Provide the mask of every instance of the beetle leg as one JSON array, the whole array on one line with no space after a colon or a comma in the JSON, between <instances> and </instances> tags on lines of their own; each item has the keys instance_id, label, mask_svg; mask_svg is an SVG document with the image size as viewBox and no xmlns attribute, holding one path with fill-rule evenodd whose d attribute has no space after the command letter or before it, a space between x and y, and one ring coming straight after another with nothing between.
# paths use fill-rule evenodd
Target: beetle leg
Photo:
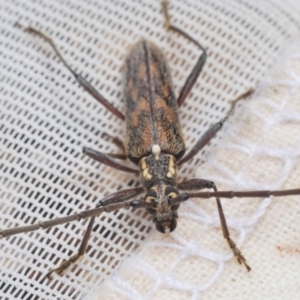
<instances>
[{"instance_id":1,"label":"beetle leg","mask_svg":"<svg viewBox=\"0 0 300 300\"><path fill-rule=\"evenodd\" d=\"M209 128L200 138L192 148L182 159L178 161L177 165L181 165L192 158L199 152L214 138L217 133L222 127L225 122L234 111L235 108L237 103L245 98L250 96L254 91L254 89L250 88L248 90L236 98L235 100L231 101L231 106L229 111L225 118L220 121Z\"/></svg>"},{"instance_id":2,"label":"beetle leg","mask_svg":"<svg viewBox=\"0 0 300 300\"><path fill-rule=\"evenodd\" d=\"M114 168L122 171L127 172L138 174L139 174L139 171L126 166L119 163L115 161L110 157L112 155L108 155L89 148L84 147L83 149L83 153L88 156L99 162Z\"/></svg>"},{"instance_id":3,"label":"beetle leg","mask_svg":"<svg viewBox=\"0 0 300 300\"><path fill-rule=\"evenodd\" d=\"M44 276L50 278L51 274L54 272L55 272L60 275L62 274L64 270L68 268L70 265L74 263L81 257L85 254L88 245L88 241L90 237L92 231L95 218L96 217L92 217L89 222L83 238L80 245L78 252L74 255L73 255L67 260L63 261L61 265L57 268L51 270Z\"/></svg>"},{"instance_id":4,"label":"beetle leg","mask_svg":"<svg viewBox=\"0 0 300 300\"><path fill-rule=\"evenodd\" d=\"M42 38L48 43L49 43L52 48L53 49L60 60L71 73L79 84L81 86L90 94L100 103L116 116L123 120L125 120L125 119L124 115L100 94L92 85L87 79L83 77L79 74L77 73L69 66L60 53L52 39L40 31L35 29L30 26L29 27L25 27L25 31L31 33L35 34ZM19 23L15 23L18 27L22 27Z\"/></svg>"},{"instance_id":5,"label":"beetle leg","mask_svg":"<svg viewBox=\"0 0 300 300\"><path fill-rule=\"evenodd\" d=\"M123 202L143 192L143 188L135 188L137 189L124 190L113 194L105 198L96 205L96 208L101 207L105 207L109 208L109 205L121 203L123 208L127 208L131 207L135 208L139 208L143 206L143 200L139 201L135 200L130 202ZM64 270L68 268L70 265L74 263L85 254L87 249L88 243L93 227L95 219L95 216L90 219L83 238L80 245L78 252L74 255L73 255L67 260L63 261L61 265L58 267L49 271L45 277L50 277L53 272L55 272L60 275L62 274ZM121 208L120 205L117 209ZM120 198L121 195L121 200Z\"/></svg>"},{"instance_id":6,"label":"beetle leg","mask_svg":"<svg viewBox=\"0 0 300 300\"><path fill-rule=\"evenodd\" d=\"M209 128L200 138L196 143L185 156L176 163L179 165L181 165L192 158L206 146L217 133L222 127L225 121L225 119L223 119Z\"/></svg>"},{"instance_id":7,"label":"beetle leg","mask_svg":"<svg viewBox=\"0 0 300 300\"><path fill-rule=\"evenodd\" d=\"M121 160L125 160L127 159L127 155L125 154L119 153L121 154L115 153L107 153L105 154L112 158L120 159Z\"/></svg>"},{"instance_id":8,"label":"beetle leg","mask_svg":"<svg viewBox=\"0 0 300 300\"><path fill-rule=\"evenodd\" d=\"M118 147L122 152L123 153L125 154L126 150L125 152L125 146L122 140L117 137L114 137L109 134L105 132L103 132L102 137L105 137Z\"/></svg>"},{"instance_id":9,"label":"beetle leg","mask_svg":"<svg viewBox=\"0 0 300 300\"><path fill-rule=\"evenodd\" d=\"M223 234L223 236L227 241L228 244L239 264L244 264L245 268L246 266L247 271L251 271L251 267L247 264L246 260L239 249L237 247L233 240L230 237L230 235L229 230L227 225L226 220L221 203L220 198L216 198L217 205L218 209L221 226ZM214 190L217 191L217 189L218 188L214 187Z\"/></svg>"},{"instance_id":10,"label":"beetle leg","mask_svg":"<svg viewBox=\"0 0 300 300\"><path fill-rule=\"evenodd\" d=\"M46 221L42 221L31 225L19 227L8 229L0 230L0 237L3 238L11 236L16 234L35 231L41 229L47 229L58 225L80 220L83 219L92 218L90 220L79 249L78 253L72 256L67 260L62 263L61 266L50 271L46 275L46 277L50 277L53 272L60 274L73 263L77 261L86 251L88 243L89 238L91 234L94 221L95 217L99 215L103 212L109 212L121 209L122 208L139 208L144 206L144 200L137 200L126 202L128 200L144 192L144 188L140 187L139 188L135 188L123 190L114 193L106 197L97 203L96 208L71 215Z\"/></svg>"},{"instance_id":11,"label":"beetle leg","mask_svg":"<svg viewBox=\"0 0 300 300\"><path fill-rule=\"evenodd\" d=\"M103 212L110 212L124 207L125 203L122 203L122 201L128 200L140 194L145 190L141 187L137 188L123 190L116 192L104 198L103 200L99 201L95 209L86 210L67 216L45 221L41 221L34 224L18 227L7 229L0 229L0 238L5 238L14 235L22 233L32 232L41 229L48 229L55 226L85 219L100 215ZM134 207L136 207L137 203L133 202Z\"/></svg>"},{"instance_id":12,"label":"beetle leg","mask_svg":"<svg viewBox=\"0 0 300 300\"><path fill-rule=\"evenodd\" d=\"M216 199L219 215L223 236L226 239L229 246L237 260L239 264L244 264L247 270L250 271L251 269L249 265L247 264L246 260L239 249L237 247L233 240L230 237L230 235L226 220L221 203L220 198L216 197ZM202 179L193 179L185 181L179 184L178 184L177 188L183 190L194 190L206 188L210 188L217 192L217 189L214 183L211 181L206 180ZM183 201L185 201L189 198L196 197L197 194L183 194L187 197L182 197Z\"/></svg>"},{"instance_id":13,"label":"beetle leg","mask_svg":"<svg viewBox=\"0 0 300 300\"><path fill-rule=\"evenodd\" d=\"M107 153L106 155L110 156L110 157L119 159L124 160L128 159L127 158L125 147L124 143L118 137L114 137L109 134L105 132L102 135L102 137L105 137L118 147L122 152L123 153L116 153L118 154L112 153Z\"/></svg>"},{"instance_id":14,"label":"beetle leg","mask_svg":"<svg viewBox=\"0 0 300 300\"><path fill-rule=\"evenodd\" d=\"M121 203L124 208L134 207L135 208L141 207L140 202L135 200L130 202L124 202L127 200L143 192L143 188L134 188L136 189L123 190L115 193L106 197L102 200L97 203L96 208L105 207L109 208L109 205ZM62 263L59 267L49 271L45 276L49 278L53 272L55 272L60 275L66 269L73 263L74 263L81 257L85 254L90 236L92 231L93 225L96 217L92 217L89 222L85 233L79 248L78 252L74 255L73 255L67 260ZM118 209L122 207L118 207Z\"/></svg>"},{"instance_id":15,"label":"beetle leg","mask_svg":"<svg viewBox=\"0 0 300 300\"><path fill-rule=\"evenodd\" d=\"M205 48L184 31L171 24L167 6L168 5L168 1L163 1L162 4L163 13L165 18L165 24L167 28L167 30L170 30L175 32L183 36L194 44L201 49L202 52L196 64L192 70L185 83L181 91L177 101L179 107L183 104L189 93L199 76L206 61L207 55Z\"/></svg>"}]
</instances>

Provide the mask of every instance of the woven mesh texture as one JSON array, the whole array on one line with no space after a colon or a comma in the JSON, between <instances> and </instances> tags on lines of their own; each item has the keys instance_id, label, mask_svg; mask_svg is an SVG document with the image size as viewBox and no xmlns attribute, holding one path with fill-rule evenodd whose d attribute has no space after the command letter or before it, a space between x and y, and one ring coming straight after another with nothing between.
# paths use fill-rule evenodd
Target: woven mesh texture
<instances>
[{"instance_id":1,"label":"woven mesh texture","mask_svg":"<svg viewBox=\"0 0 300 300\"><path fill-rule=\"evenodd\" d=\"M93 207L98 200L114 191L140 185L137 177L101 165L82 155L82 147L86 146L108 153L118 153L118 149L106 135L115 136L123 139L125 135L124 123L101 106L76 83L74 79L43 40L14 27L16 20L25 25L30 24L51 36L70 65L88 79L112 103L124 113L121 84L121 67L128 48L142 37L151 40L161 47L169 61L177 95L199 55L199 50L183 38L164 30L159 1L2 1L0 2L1 32L1 66L0 183L0 228L9 228L69 214ZM62 277L54 274L51 281L42 279L48 270L57 266L77 250L87 222L78 222L28 234L23 234L1 240L0 271L0 299L7 299L197 299L201 296L216 299L246 299L244 291L255 285L258 274L267 274L256 294L250 294L248 299L286 299L278 291L278 283L272 273L281 274L283 282L279 286L295 299L300 292L291 279L299 268L298 248L291 242L299 239L300 234L296 225L297 204L291 196L288 208L283 201L272 202L268 199L223 201L232 235L242 249L254 270L249 274L236 264L222 236L214 200L191 200L180 208L178 230L167 237L152 230L152 222L144 211L123 210L99 216L92 235L87 253L81 261L68 269ZM299 33L300 2L263 1L261 2L241 1L170 1L170 13L174 24L188 32L208 49L207 63L189 98L179 111L187 147L191 147L205 130L225 116L230 106L230 100L259 82L263 82L258 92L237 111L213 143L180 169L180 179L198 177L214 180L220 188L237 190L290 188L299 187L299 172L296 168L300 145L295 129L299 122L299 106L296 95L299 87L299 69L292 69L300 54L296 54L284 65L286 71L274 81L264 78L290 43ZM294 237L285 238L286 232L292 232ZM270 255L276 250L280 259ZM292 259L288 265L285 260L288 256Z\"/></svg>"},{"instance_id":2,"label":"woven mesh texture","mask_svg":"<svg viewBox=\"0 0 300 300\"><path fill-rule=\"evenodd\" d=\"M299 196L268 199L222 199L229 227L232 234L252 268L251 272L247 273L244 267L239 267L221 236L214 200L190 200L180 210L180 222L176 231L167 237L154 232L145 241L136 255L126 261L119 271L106 281L96 293L92 293L88 299L249 299L299 299L300 289L298 277L300 265L299 254L299 237L300 215ZM198 177L211 178L221 189L228 190L290 189L300 186L300 170L299 166L300 146L299 132L300 128L300 44L298 40L279 67L272 77L262 81L264 84L259 86L255 95L236 112L231 124L224 133L221 140L207 157L207 161L197 173Z\"/></svg>"}]
</instances>

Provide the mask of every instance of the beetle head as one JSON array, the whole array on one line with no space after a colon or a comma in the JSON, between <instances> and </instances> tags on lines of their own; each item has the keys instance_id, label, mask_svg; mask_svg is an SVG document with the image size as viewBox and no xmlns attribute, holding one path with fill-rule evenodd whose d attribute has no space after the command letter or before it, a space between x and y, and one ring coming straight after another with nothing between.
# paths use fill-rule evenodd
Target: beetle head
<instances>
[{"instance_id":1,"label":"beetle head","mask_svg":"<svg viewBox=\"0 0 300 300\"><path fill-rule=\"evenodd\" d=\"M153 215L153 220L156 224L156 228L159 232L163 233L167 233L172 232L176 228L178 215L177 214L177 210L180 204L172 204L173 199L177 198L179 192L175 187L166 185L156 185L149 189L145 196L146 209L149 213Z\"/></svg>"}]
</instances>

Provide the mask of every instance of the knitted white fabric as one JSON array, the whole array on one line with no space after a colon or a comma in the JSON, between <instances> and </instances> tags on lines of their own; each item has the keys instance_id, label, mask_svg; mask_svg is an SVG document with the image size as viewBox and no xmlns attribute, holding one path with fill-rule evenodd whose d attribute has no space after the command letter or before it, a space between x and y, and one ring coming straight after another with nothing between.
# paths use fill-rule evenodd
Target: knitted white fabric
<instances>
[{"instance_id":1,"label":"knitted white fabric","mask_svg":"<svg viewBox=\"0 0 300 300\"><path fill-rule=\"evenodd\" d=\"M117 190L138 186L138 178L97 163L82 154L82 147L87 146L108 153L118 151L105 134L125 138L125 124L100 105L78 85L48 45L41 39L13 26L17 20L24 25L30 24L51 36L70 65L88 79L112 103L124 113L121 84L121 67L128 48L142 37L150 39L162 48L169 61L177 95L200 54L198 49L182 37L165 31L159 1L31 1L0 1L1 32L0 131L0 229L20 226L69 214L93 207L99 199ZM28 234L21 234L0 241L0 299L264 299L296 299L300 297L299 271L300 267L299 196L269 199L240 199L222 200L232 238L236 241L253 270L247 273L244 267L237 264L222 235L214 199L189 201L180 206L177 230L168 236L156 232L148 215L142 210L123 210L99 216L91 238L87 254L61 277L53 273L53 280L44 280L43 276L77 251L87 223L78 222ZM208 49L208 59L202 74L180 112L186 144L189 149L207 128L224 117L230 106L230 100L259 83L255 94L240 105L213 143L179 170L180 180L187 178L206 178L214 181L220 190L288 189L300 187L299 165L300 145L300 54L299 31L300 2L278 1L171 1L169 8L173 23L186 31Z\"/></svg>"}]
</instances>

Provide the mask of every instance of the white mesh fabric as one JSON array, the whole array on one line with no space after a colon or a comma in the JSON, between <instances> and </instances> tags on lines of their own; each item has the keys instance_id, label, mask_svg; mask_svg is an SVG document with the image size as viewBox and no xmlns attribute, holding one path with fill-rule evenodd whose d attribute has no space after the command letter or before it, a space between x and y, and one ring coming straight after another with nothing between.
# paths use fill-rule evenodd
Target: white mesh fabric
<instances>
[{"instance_id":1,"label":"white mesh fabric","mask_svg":"<svg viewBox=\"0 0 300 300\"><path fill-rule=\"evenodd\" d=\"M82 147L86 146L106 152L118 152L117 148L105 137L104 133L124 139L125 133L124 124L100 105L80 87L44 41L15 27L16 20L25 25L30 24L51 36L70 65L89 79L108 100L124 112L120 70L128 48L142 37L152 40L162 48L169 60L177 95L199 55L199 50L183 38L164 30L159 1L99 1L91 2L5 1L1 0L1 127L1 176L0 228L15 227L76 212L94 206L96 201L117 190L137 186L138 178L97 163L81 154ZM80 299L85 297L99 299L182 299L215 298L246 299L245 289L256 287L247 299L285 299L283 291L296 298L298 286L291 279L299 268L296 245L300 234L297 229L297 197L278 200L223 200L226 215L233 237L238 243L254 270L249 274L234 261L221 233L214 200L191 200L180 207L178 229L168 237L151 230L152 222L144 212L121 210L115 213L100 215L91 239L88 252L80 262L68 269L62 277L54 275L51 281L41 280L49 269L56 267L78 249L87 223L80 222L1 240L1 277L0 298ZM180 113L187 147L191 147L203 132L212 124L224 117L233 98L258 82L264 83L253 99L243 104L221 133L222 139L217 141L180 169L180 179L198 177L214 180L220 188L237 190L295 188L300 186L297 164L300 142L297 138L299 118L297 97L299 78L295 64L299 56L299 44L291 61L289 60L277 81L267 81L263 78L299 32L300 3L269 1L254 3L250 1L181 1L171 1L170 10L174 24L188 32L208 49L208 60L202 73ZM202 161L207 161L197 173L195 166L200 167ZM137 249L138 253L127 259ZM274 90L272 86L282 84ZM100 294L93 292L100 288Z\"/></svg>"},{"instance_id":2,"label":"white mesh fabric","mask_svg":"<svg viewBox=\"0 0 300 300\"><path fill-rule=\"evenodd\" d=\"M300 209L298 196L269 199L244 199L222 200L230 231L253 269L249 274L244 267L239 267L221 236L218 216L212 200L190 200L180 210L180 220L177 231L168 236L162 236L153 232L142 245L138 253L124 263L120 270L105 282L96 292L86 299L247 299L299 299L299 293L299 219ZM299 40L284 60L275 74L269 80L265 80L251 100L239 110L223 135L222 139L207 157L207 161L197 173L198 177L210 178L223 190L233 190L288 189L300 187L299 172L300 141L299 137L300 123L300 108L299 104L300 90L300 45Z\"/></svg>"}]
</instances>

